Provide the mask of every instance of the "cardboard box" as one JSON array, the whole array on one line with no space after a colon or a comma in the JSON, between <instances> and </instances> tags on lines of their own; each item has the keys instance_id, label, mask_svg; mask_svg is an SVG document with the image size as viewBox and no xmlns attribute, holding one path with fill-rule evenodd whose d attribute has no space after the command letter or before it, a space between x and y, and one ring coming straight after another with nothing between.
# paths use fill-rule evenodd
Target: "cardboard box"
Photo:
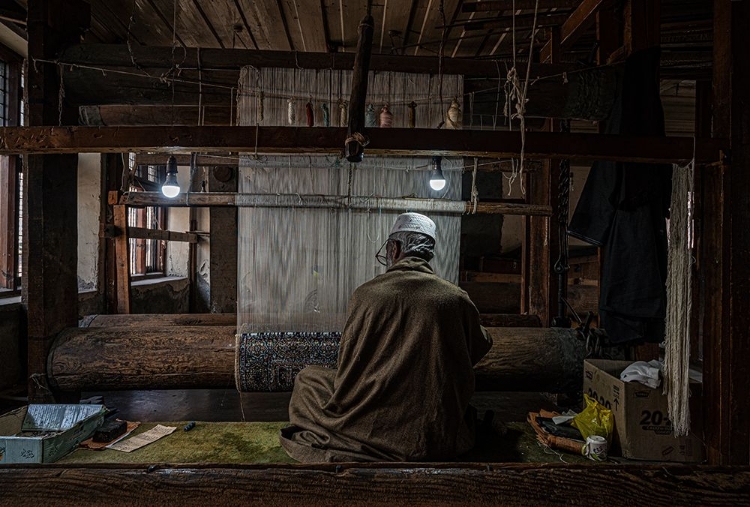
<instances>
[{"instance_id":1,"label":"cardboard box","mask_svg":"<svg viewBox=\"0 0 750 507\"><path fill-rule=\"evenodd\" d=\"M84 440L90 437L103 422L106 411L104 405L26 405L0 417L0 464L19 463L49 463L54 462L73 450Z\"/></svg>"},{"instance_id":2,"label":"cardboard box","mask_svg":"<svg viewBox=\"0 0 750 507\"><path fill-rule=\"evenodd\" d=\"M703 444L694 434L701 421L699 409L700 405L700 383L691 382L691 419L694 423L693 432L686 437L675 438L672 434L672 426L668 417L667 396L663 394L661 387L653 389L636 382L624 382L620 380L620 374L632 361L586 360L584 364L584 392L598 401L613 412L615 424L613 442L610 454L632 459L662 461L687 462L700 462L704 460L704 451Z\"/></svg>"}]
</instances>

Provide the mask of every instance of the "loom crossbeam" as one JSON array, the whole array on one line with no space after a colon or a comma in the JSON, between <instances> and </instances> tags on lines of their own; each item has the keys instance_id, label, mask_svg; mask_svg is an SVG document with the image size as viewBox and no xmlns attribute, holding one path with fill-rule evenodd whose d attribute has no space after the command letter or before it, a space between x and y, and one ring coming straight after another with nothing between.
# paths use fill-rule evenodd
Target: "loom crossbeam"
<instances>
[{"instance_id":1,"label":"loom crossbeam","mask_svg":"<svg viewBox=\"0 0 750 507\"><path fill-rule=\"evenodd\" d=\"M48 357L48 369L51 385L62 391L101 389L157 389L226 388L235 385L236 326L180 326L158 327L140 324L67 329L57 337ZM573 329L541 328L496 328L488 328L494 342L491 351L475 368L478 389L487 390L549 392L573 392L580 389L585 346Z\"/></svg>"}]
</instances>

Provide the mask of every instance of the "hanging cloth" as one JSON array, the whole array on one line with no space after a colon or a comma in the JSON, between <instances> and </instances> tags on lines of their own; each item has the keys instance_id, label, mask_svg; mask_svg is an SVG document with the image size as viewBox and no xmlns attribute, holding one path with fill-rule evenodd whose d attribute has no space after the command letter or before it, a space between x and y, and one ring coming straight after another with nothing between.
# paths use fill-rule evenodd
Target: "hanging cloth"
<instances>
[{"instance_id":1,"label":"hanging cloth","mask_svg":"<svg viewBox=\"0 0 750 507\"><path fill-rule=\"evenodd\" d=\"M613 342L661 342L664 338L666 306L667 248L666 221L669 211L672 169L670 165L614 162L595 162L591 169L569 227L569 234L604 249L599 307L601 323ZM620 88L606 128L606 134L661 137L665 136L663 111L659 91L659 47L634 53L626 62Z\"/></svg>"}]
</instances>

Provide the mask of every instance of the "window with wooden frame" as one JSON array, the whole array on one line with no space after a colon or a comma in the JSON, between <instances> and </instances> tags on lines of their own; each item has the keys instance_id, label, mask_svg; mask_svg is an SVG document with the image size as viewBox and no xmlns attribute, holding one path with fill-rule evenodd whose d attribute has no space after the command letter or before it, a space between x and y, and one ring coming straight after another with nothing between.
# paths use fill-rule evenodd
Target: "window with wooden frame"
<instances>
[{"instance_id":1,"label":"window with wooden frame","mask_svg":"<svg viewBox=\"0 0 750 507\"><path fill-rule=\"evenodd\" d=\"M22 229L21 225L22 207L22 189L21 156L3 154L0 158L0 297L20 294L22 267L21 257L22 245ZM23 120L22 109L22 58L0 44L0 126L20 126Z\"/></svg>"},{"instance_id":2,"label":"window with wooden frame","mask_svg":"<svg viewBox=\"0 0 750 507\"><path fill-rule=\"evenodd\" d=\"M133 280L149 277L160 277L165 275L166 263L166 241L154 239L139 239L129 239L130 259L130 272ZM128 208L128 227L156 230L167 230L167 208L151 206L143 208ZM135 166L134 175L129 192L148 191L159 191L166 176L166 166L144 165ZM135 154L130 154L130 161L131 168L135 165Z\"/></svg>"}]
</instances>

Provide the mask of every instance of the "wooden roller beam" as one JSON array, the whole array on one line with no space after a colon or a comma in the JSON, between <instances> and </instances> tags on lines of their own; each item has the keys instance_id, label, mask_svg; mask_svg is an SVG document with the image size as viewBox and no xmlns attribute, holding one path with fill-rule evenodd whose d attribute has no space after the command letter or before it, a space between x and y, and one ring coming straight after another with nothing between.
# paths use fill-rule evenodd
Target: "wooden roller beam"
<instances>
[{"instance_id":1,"label":"wooden roller beam","mask_svg":"<svg viewBox=\"0 0 750 507\"><path fill-rule=\"evenodd\" d=\"M237 315L232 313L206 313L202 314L118 314L92 315L83 318L79 327L97 328L102 327L151 327L160 328L170 326L235 326L237 319ZM494 313L480 315L482 325L486 327L541 327L540 321L537 315L522 315ZM345 315L341 320L345 323Z\"/></svg>"},{"instance_id":2,"label":"wooden roller beam","mask_svg":"<svg viewBox=\"0 0 750 507\"><path fill-rule=\"evenodd\" d=\"M65 330L58 337L48 358L48 367L53 386L62 391L115 389L225 388L234 385L235 347L235 326L184 326L156 327L150 326L75 328ZM546 392L574 392L581 387L584 346L573 329L537 328L487 328L493 339L493 347L476 368L478 389L491 390Z\"/></svg>"},{"instance_id":3,"label":"wooden roller beam","mask_svg":"<svg viewBox=\"0 0 750 507\"><path fill-rule=\"evenodd\" d=\"M161 328L171 326L236 326L237 315L226 313L205 313L203 314L133 314L123 315L115 314L93 315L85 317L81 322L80 327L96 328L101 327L123 327L146 328L150 327Z\"/></svg>"},{"instance_id":4,"label":"wooden roller beam","mask_svg":"<svg viewBox=\"0 0 750 507\"><path fill-rule=\"evenodd\" d=\"M162 327L127 327L74 328L65 330L58 336L48 357L48 366L54 378L53 385L62 391L102 389L129 389L226 388L234 385L235 326L178 326Z\"/></svg>"},{"instance_id":5,"label":"wooden roller beam","mask_svg":"<svg viewBox=\"0 0 750 507\"><path fill-rule=\"evenodd\" d=\"M488 353L475 367L477 389L482 390L545 392L580 392L583 379L583 363L586 353L584 343L578 339L576 330L559 328L487 328L493 340L492 348Z\"/></svg>"}]
</instances>

